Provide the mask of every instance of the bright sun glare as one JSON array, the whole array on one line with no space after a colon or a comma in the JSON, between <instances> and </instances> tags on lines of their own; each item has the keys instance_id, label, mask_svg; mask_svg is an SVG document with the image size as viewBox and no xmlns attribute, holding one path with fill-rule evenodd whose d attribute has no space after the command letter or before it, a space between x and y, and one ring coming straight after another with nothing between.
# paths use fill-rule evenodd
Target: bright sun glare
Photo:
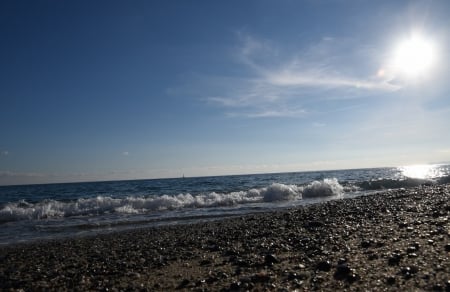
<instances>
[{"instance_id":1,"label":"bright sun glare","mask_svg":"<svg viewBox=\"0 0 450 292\"><path fill-rule=\"evenodd\" d=\"M419 35L415 35L398 43L394 51L392 64L395 71L403 75L404 76L412 78L420 76L424 76L428 74L435 60L435 49L433 43L429 40Z\"/></svg>"}]
</instances>

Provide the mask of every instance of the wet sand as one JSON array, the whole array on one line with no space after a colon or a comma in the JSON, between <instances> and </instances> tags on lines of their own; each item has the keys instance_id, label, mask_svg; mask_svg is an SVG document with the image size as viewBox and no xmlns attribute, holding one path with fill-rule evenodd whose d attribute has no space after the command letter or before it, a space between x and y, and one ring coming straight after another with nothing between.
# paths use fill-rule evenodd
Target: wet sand
<instances>
[{"instance_id":1,"label":"wet sand","mask_svg":"<svg viewBox=\"0 0 450 292\"><path fill-rule=\"evenodd\" d=\"M130 290L168 291L173 290L216 291L272 290L277 291L308 290L357 290L396 291L427 290L450 291L450 185L421 187L350 199L340 200L282 211L244 216L244 217L197 224L170 226L122 232L92 237L47 241L0 247L0 290L111 290L115 291Z\"/></svg>"}]
</instances>

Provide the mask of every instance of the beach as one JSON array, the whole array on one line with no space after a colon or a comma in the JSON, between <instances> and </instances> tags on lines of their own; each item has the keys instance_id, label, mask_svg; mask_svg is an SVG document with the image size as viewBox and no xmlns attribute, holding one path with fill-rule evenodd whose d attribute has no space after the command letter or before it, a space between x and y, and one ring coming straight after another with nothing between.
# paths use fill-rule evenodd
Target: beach
<instances>
[{"instance_id":1,"label":"beach","mask_svg":"<svg viewBox=\"0 0 450 292\"><path fill-rule=\"evenodd\" d=\"M248 290L299 291L365 290L388 291L425 290L450 291L450 184L392 190L365 196L331 201L279 211L261 213L213 221L132 230L94 236L31 242L0 247L0 290L98 290L109 291L136 290L159 291L182 290L207 291L244 291Z\"/></svg>"}]
</instances>

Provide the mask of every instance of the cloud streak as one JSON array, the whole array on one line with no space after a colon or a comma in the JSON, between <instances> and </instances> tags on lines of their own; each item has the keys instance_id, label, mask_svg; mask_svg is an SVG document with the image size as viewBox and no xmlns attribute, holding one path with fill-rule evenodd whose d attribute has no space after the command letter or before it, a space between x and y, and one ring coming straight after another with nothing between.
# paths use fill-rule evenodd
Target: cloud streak
<instances>
[{"instance_id":1,"label":"cloud streak","mask_svg":"<svg viewBox=\"0 0 450 292\"><path fill-rule=\"evenodd\" d=\"M313 44L294 52L283 52L272 42L265 40L259 40L249 35L237 33L242 45L237 51L236 58L249 74L236 80L228 90L222 87L223 91L216 95L210 95L207 99L208 103L220 107L227 108L226 113L231 117L265 118L282 117L303 117L309 111L303 104L311 103L312 100L336 99L363 98L378 93L386 93L398 91L402 86L391 83L390 80L374 73L378 68L368 73L360 68L361 60L374 58L367 53L362 54L352 42L346 40L339 42L336 38L326 37L320 40L317 44Z\"/></svg>"}]
</instances>

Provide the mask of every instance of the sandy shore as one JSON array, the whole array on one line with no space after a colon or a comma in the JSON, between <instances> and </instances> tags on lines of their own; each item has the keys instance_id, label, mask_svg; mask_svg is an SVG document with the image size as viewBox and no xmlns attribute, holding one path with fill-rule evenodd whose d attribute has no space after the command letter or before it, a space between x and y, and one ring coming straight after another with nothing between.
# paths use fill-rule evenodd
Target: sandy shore
<instances>
[{"instance_id":1,"label":"sandy shore","mask_svg":"<svg viewBox=\"0 0 450 292\"><path fill-rule=\"evenodd\" d=\"M193 290L197 291L272 290L278 291L307 290L427 290L450 291L450 185L391 191L385 194L335 201L279 212L251 215L245 217L198 224L153 228L93 237L51 241L0 247L0 290L128 290Z\"/></svg>"}]
</instances>

